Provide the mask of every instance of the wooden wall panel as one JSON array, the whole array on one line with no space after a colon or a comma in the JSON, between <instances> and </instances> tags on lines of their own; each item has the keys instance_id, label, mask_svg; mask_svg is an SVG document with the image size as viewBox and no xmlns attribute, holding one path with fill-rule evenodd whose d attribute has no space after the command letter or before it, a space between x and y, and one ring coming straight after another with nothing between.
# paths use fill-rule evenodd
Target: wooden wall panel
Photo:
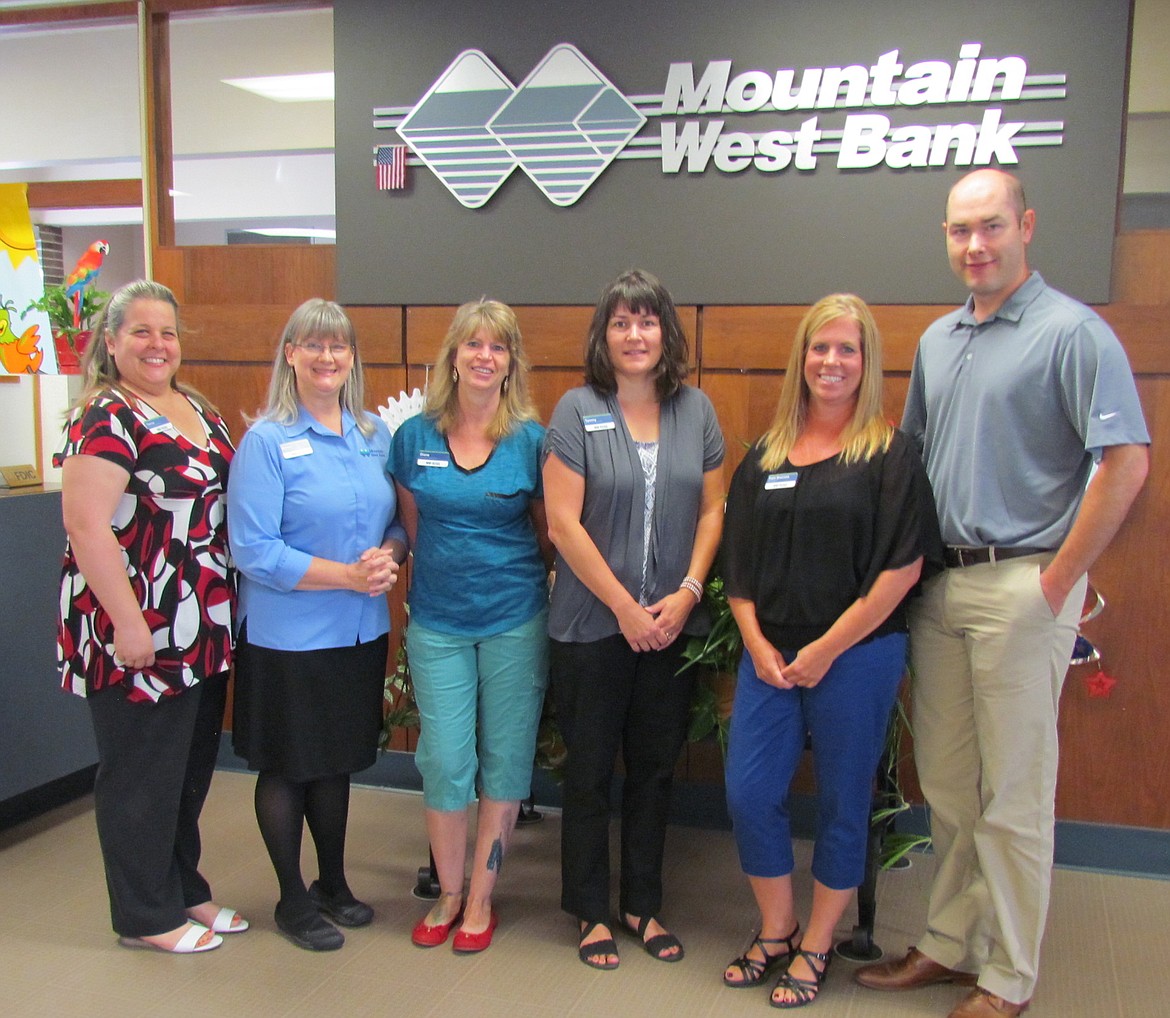
<instances>
[{"instance_id":1,"label":"wooden wall panel","mask_svg":"<svg viewBox=\"0 0 1170 1018\"><path fill-rule=\"evenodd\" d=\"M385 406L390 398L398 398L400 393L406 389L406 369L400 365L390 366L378 364L368 364L363 360L363 371L366 397L365 402L368 409L376 413L379 406Z\"/></svg>"},{"instance_id":2,"label":"wooden wall panel","mask_svg":"<svg viewBox=\"0 0 1170 1018\"><path fill-rule=\"evenodd\" d=\"M1112 304L1170 304L1170 231L1158 230L1139 230L1120 235L1115 244Z\"/></svg>"},{"instance_id":3,"label":"wooden wall panel","mask_svg":"<svg viewBox=\"0 0 1170 1018\"><path fill-rule=\"evenodd\" d=\"M334 250L332 246L241 245L237 246L203 246L155 249L155 277L179 294L181 303L217 305L270 304L295 306L311 296L333 299L335 292Z\"/></svg>"},{"instance_id":4,"label":"wooden wall panel","mask_svg":"<svg viewBox=\"0 0 1170 1018\"><path fill-rule=\"evenodd\" d=\"M1061 706L1061 754L1057 806L1059 817L1170 829L1170 685L1165 681L1170 652L1170 629L1165 622L1167 596L1170 592L1170 563L1165 514L1170 501L1170 378L1139 379L1139 390L1152 439L1150 476L1120 532L1090 572L1090 579L1106 600L1106 609L1083 629L1102 654L1101 663L1073 668L1064 688ZM1084 681L1101 667L1118 681L1107 698L1090 698Z\"/></svg>"},{"instance_id":5,"label":"wooden wall panel","mask_svg":"<svg viewBox=\"0 0 1170 1018\"><path fill-rule=\"evenodd\" d=\"M269 364L216 365L184 361L179 377L200 391L217 406L227 426L234 443L238 444L246 429L244 415L254 416L264 402L271 371Z\"/></svg>"}]
</instances>

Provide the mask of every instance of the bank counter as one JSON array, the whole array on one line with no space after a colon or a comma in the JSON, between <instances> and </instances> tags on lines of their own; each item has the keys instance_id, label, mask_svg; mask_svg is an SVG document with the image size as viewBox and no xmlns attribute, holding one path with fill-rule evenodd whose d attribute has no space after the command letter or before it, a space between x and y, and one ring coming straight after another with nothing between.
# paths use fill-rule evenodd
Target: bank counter
<instances>
[{"instance_id":1,"label":"bank counter","mask_svg":"<svg viewBox=\"0 0 1170 1018\"><path fill-rule=\"evenodd\" d=\"M56 661L56 621L61 563L65 543L59 487L0 489L0 829L87 792L92 786L97 754L85 700L61 691Z\"/></svg>"}]
</instances>

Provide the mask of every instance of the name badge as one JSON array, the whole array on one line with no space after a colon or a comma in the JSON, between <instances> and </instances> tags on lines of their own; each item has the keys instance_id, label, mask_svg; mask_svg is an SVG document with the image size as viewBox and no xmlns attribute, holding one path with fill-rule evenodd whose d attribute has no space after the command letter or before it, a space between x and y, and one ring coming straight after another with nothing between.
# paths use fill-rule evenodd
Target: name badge
<instances>
[{"instance_id":1,"label":"name badge","mask_svg":"<svg viewBox=\"0 0 1170 1018\"><path fill-rule=\"evenodd\" d=\"M169 419L164 416L157 416L144 422L144 426L153 434L165 433L175 435L175 430Z\"/></svg>"},{"instance_id":2,"label":"name badge","mask_svg":"<svg viewBox=\"0 0 1170 1018\"><path fill-rule=\"evenodd\" d=\"M421 450L416 461L417 465L423 467L445 468L449 466L450 458L448 451L433 451Z\"/></svg>"},{"instance_id":3,"label":"name badge","mask_svg":"<svg viewBox=\"0 0 1170 1018\"><path fill-rule=\"evenodd\" d=\"M589 433L612 430L616 429L616 425L612 414L605 413L601 414L585 415L583 418L584 430Z\"/></svg>"},{"instance_id":4,"label":"name badge","mask_svg":"<svg viewBox=\"0 0 1170 1018\"><path fill-rule=\"evenodd\" d=\"M764 487L766 491L788 489L794 488L797 484L798 476L798 472L789 472L787 473L776 473L768 475L765 481Z\"/></svg>"},{"instance_id":5,"label":"name badge","mask_svg":"<svg viewBox=\"0 0 1170 1018\"><path fill-rule=\"evenodd\" d=\"M283 458L290 459L313 454L313 449L309 439L305 438L282 443L280 447Z\"/></svg>"}]
</instances>

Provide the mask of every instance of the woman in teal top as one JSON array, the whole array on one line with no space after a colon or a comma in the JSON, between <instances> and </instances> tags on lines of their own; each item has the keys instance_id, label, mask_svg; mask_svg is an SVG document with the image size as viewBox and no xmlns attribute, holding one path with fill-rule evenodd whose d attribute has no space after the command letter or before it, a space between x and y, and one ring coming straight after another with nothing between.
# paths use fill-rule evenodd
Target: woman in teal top
<instances>
[{"instance_id":1,"label":"woman in teal top","mask_svg":"<svg viewBox=\"0 0 1170 1018\"><path fill-rule=\"evenodd\" d=\"M412 942L426 948L444 943L454 925L463 920L452 947L466 954L488 947L497 921L491 898L521 801L529 792L537 726L547 681L547 574L550 557L540 475L540 452L544 434L527 392L527 366L514 312L497 301L481 300L460 307L441 347L423 413L404 422L392 439L388 467L397 488L400 512L415 556L409 598L411 617L406 639L422 726L415 761L423 776L427 828L443 894L413 931ZM469 804L476 796L481 792L469 892L464 894Z\"/></svg>"}]
</instances>

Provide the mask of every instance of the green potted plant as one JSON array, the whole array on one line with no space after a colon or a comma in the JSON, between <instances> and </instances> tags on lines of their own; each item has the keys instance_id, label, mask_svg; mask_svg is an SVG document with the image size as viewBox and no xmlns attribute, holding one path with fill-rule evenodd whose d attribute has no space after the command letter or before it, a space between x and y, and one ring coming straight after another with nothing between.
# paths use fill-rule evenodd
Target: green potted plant
<instances>
[{"instance_id":1,"label":"green potted plant","mask_svg":"<svg viewBox=\"0 0 1170 1018\"><path fill-rule=\"evenodd\" d=\"M682 654L686 662L684 669L697 666L700 670L691 706L691 718L688 734L689 741L700 741L713 733L722 751L726 753L731 711L738 668L743 649L743 641L726 597L722 577L717 575L709 579L704 589L704 602L713 626L705 637L694 637L690 639Z\"/></svg>"},{"instance_id":2,"label":"green potted plant","mask_svg":"<svg viewBox=\"0 0 1170 1018\"><path fill-rule=\"evenodd\" d=\"M79 371L80 360L92 333L91 322L109 300L109 293L90 286L82 291L80 307L80 321L78 325L74 325L74 308L72 300L67 294L64 283L46 287L43 297L30 303L23 313L35 310L45 313L49 319L54 339L59 369L63 373L75 373Z\"/></svg>"}]
</instances>

